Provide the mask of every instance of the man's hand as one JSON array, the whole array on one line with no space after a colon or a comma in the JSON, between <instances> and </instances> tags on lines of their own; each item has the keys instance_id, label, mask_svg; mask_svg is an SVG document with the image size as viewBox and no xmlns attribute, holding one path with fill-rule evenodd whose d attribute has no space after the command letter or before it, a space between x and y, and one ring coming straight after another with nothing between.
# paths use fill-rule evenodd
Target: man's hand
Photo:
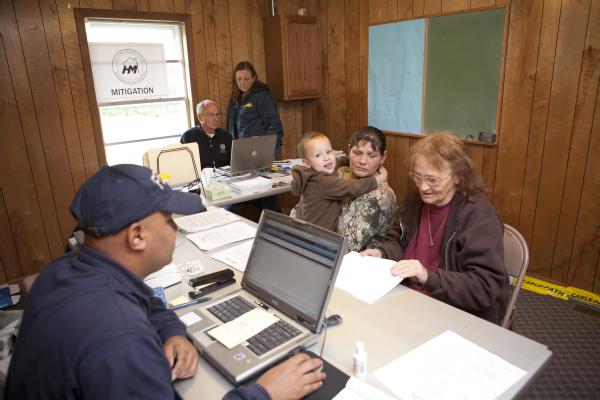
<instances>
[{"instance_id":1,"label":"man's hand","mask_svg":"<svg viewBox=\"0 0 600 400\"><path fill-rule=\"evenodd\" d=\"M392 266L391 271L392 275L397 276L404 278L408 278L415 277L418 283L422 285L426 282L428 277L428 272L426 268L422 265L420 261L416 260L401 260Z\"/></svg>"},{"instance_id":2,"label":"man's hand","mask_svg":"<svg viewBox=\"0 0 600 400\"><path fill-rule=\"evenodd\" d=\"M172 376L172 380L190 378L196 373L199 358L197 350L187 338L180 335L170 337L165 343L164 348L165 354L171 368Z\"/></svg>"},{"instance_id":3,"label":"man's hand","mask_svg":"<svg viewBox=\"0 0 600 400\"><path fill-rule=\"evenodd\" d=\"M326 376L324 373L314 370L322 367L322 361L317 358L311 358L304 353L300 353L266 372L257 382L267 390L272 400L293 400L302 398L321 387L322 383Z\"/></svg>"},{"instance_id":4,"label":"man's hand","mask_svg":"<svg viewBox=\"0 0 600 400\"><path fill-rule=\"evenodd\" d=\"M380 258L383 256L381 250L377 249L367 249L359 253L363 256L370 256Z\"/></svg>"}]
</instances>

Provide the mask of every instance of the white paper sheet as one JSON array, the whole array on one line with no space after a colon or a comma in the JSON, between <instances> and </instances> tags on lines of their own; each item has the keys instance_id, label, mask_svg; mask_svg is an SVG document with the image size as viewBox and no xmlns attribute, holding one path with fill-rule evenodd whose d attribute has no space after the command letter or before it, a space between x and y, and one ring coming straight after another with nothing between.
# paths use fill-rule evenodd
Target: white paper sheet
<instances>
[{"instance_id":1,"label":"white paper sheet","mask_svg":"<svg viewBox=\"0 0 600 400\"><path fill-rule=\"evenodd\" d=\"M446 331L381 368L374 373L377 378L396 395L401 398L426 400L430 399L483 400L497 398L510 387L524 376L526 372L501 358L451 331Z\"/></svg>"},{"instance_id":2,"label":"white paper sheet","mask_svg":"<svg viewBox=\"0 0 600 400\"><path fill-rule=\"evenodd\" d=\"M254 240L251 240L219 252L212 254L211 257L228 265L244 273L247 263L252 247Z\"/></svg>"},{"instance_id":3,"label":"white paper sheet","mask_svg":"<svg viewBox=\"0 0 600 400\"><path fill-rule=\"evenodd\" d=\"M257 230L243 222L239 221L205 231L199 232L187 235L187 238L202 250L210 250L232 243L254 237Z\"/></svg>"},{"instance_id":4,"label":"white paper sheet","mask_svg":"<svg viewBox=\"0 0 600 400\"><path fill-rule=\"evenodd\" d=\"M332 400L394 400L395 398L359 379L351 376L344 389L337 394Z\"/></svg>"},{"instance_id":5,"label":"white paper sheet","mask_svg":"<svg viewBox=\"0 0 600 400\"><path fill-rule=\"evenodd\" d=\"M174 220L178 227L183 231L189 233L207 230L222 225L241 220L238 216L222 208L214 208L204 212L176 218Z\"/></svg>"},{"instance_id":6,"label":"white paper sheet","mask_svg":"<svg viewBox=\"0 0 600 400\"><path fill-rule=\"evenodd\" d=\"M369 304L373 303L382 297L401 282L402 278L396 277L391 274L390 270L395 261L367 256L362 256L358 253L353 251L344 256L336 281L335 286L349 293L355 297Z\"/></svg>"},{"instance_id":7,"label":"white paper sheet","mask_svg":"<svg viewBox=\"0 0 600 400\"><path fill-rule=\"evenodd\" d=\"M269 326L278 321L277 317L260 308L256 308L239 317L216 328L208 332L211 336L230 349L250 338Z\"/></svg>"},{"instance_id":8,"label":"white paper sheet","mask_svg":"<svg viewBox=\"0 0 600 400\"><path fill-rule=\"evenodd\" d=\"M144 280L147 285L152 288L161 287L167 287L177 283L181 281L181 275L178 270L178 268L175 264L171 263L157 271L147 276Z\"/></svg>"}]
</instances>

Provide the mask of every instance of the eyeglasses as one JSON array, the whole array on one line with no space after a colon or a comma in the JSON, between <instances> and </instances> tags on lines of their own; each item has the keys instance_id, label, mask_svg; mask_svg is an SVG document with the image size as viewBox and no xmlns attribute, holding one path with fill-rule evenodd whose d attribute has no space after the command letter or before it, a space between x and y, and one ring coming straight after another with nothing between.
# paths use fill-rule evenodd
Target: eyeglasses
<instances>
[{"instance_id":1,"label":"eyeglasses","mask_svg":"<svg viewBox=\"0 0 600 400\"><path fill-rule=\"evenodd\" d=\"M411 170L408 174L411 179L418 185L419 185L421 181L424 181L427 185L431 187L435 187L439 185L447 178L452 175L450 173L443 177L423 176Z\"/></svg>"},{"instance_id":2,"label":"eyeglasses","mask_svg":"<svg viewBox=\"0 0 600 400\"><path fill-rule=\"evenodd\" d=\"M213 118L220 118L222 114L220 112L218 113L203 113L203 116Z\"/></svg>"}]
</instances>

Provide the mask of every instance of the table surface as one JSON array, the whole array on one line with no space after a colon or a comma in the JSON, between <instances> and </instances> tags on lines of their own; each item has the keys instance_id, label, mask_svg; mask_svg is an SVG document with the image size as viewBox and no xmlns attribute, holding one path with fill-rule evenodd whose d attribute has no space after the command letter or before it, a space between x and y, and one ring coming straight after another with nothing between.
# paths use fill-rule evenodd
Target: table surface
<instances>
[{"instance_id":1,"label":"table surface","mask_svg":"<svg viewBox=\"0 0 600 400\"><path fill-rule=\"evenodd\" d=\"M390 393L373 375L374 371L447 330L451 330L478 345L526 371L527 375L505 392L501 398L505 399L512 398L522 391L541 370L553 354L546 346L403 286L399 285L382 299L371 305L356 299L346 292L335 288L326 314L341 314L344 323L330 329L327 334L322 357L347 374L353 375L353 353L356 341L363 341L369 356L367 382L376 387ZM183 399L220 398L233 387L220 373L201 357L198 372L193 378L176 382L175 389ZM176 264L191 260L201 260L207 273L230 267L210 257L213 252L221 251L226 247L203 253L181 234L178 238L173 260ZM238 289L242 274L236 271L237 284L213 293L213 298L223 296ZM168 298L179 296L182 289L178 284L166 290ZM321 350L323 334L318 342L309 349L318 354ZM181 315L191 311L193 306L176 311Z\"/></svg>"}]
</instances>

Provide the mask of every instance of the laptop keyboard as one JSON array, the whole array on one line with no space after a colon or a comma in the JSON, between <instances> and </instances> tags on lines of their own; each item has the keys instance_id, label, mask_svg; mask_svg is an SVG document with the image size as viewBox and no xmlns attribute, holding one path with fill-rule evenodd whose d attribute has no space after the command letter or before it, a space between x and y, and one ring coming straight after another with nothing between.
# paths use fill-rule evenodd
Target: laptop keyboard
<instances>
[{"instance_id":1,"label":"laptop keyboard","mask_svg":"<svg viewBox=\"0 0 600 400\"><path fill-rule=\"evenodd\" d=\"M271 325L247 340L249 349L258 356L262 355L289 340L299 335L301 331L284 321L281 320ZM241 296L237 296L206 309L218 318L225 323L234 319L255 308L255 306Z\"/></svg>"}]
</instances>

